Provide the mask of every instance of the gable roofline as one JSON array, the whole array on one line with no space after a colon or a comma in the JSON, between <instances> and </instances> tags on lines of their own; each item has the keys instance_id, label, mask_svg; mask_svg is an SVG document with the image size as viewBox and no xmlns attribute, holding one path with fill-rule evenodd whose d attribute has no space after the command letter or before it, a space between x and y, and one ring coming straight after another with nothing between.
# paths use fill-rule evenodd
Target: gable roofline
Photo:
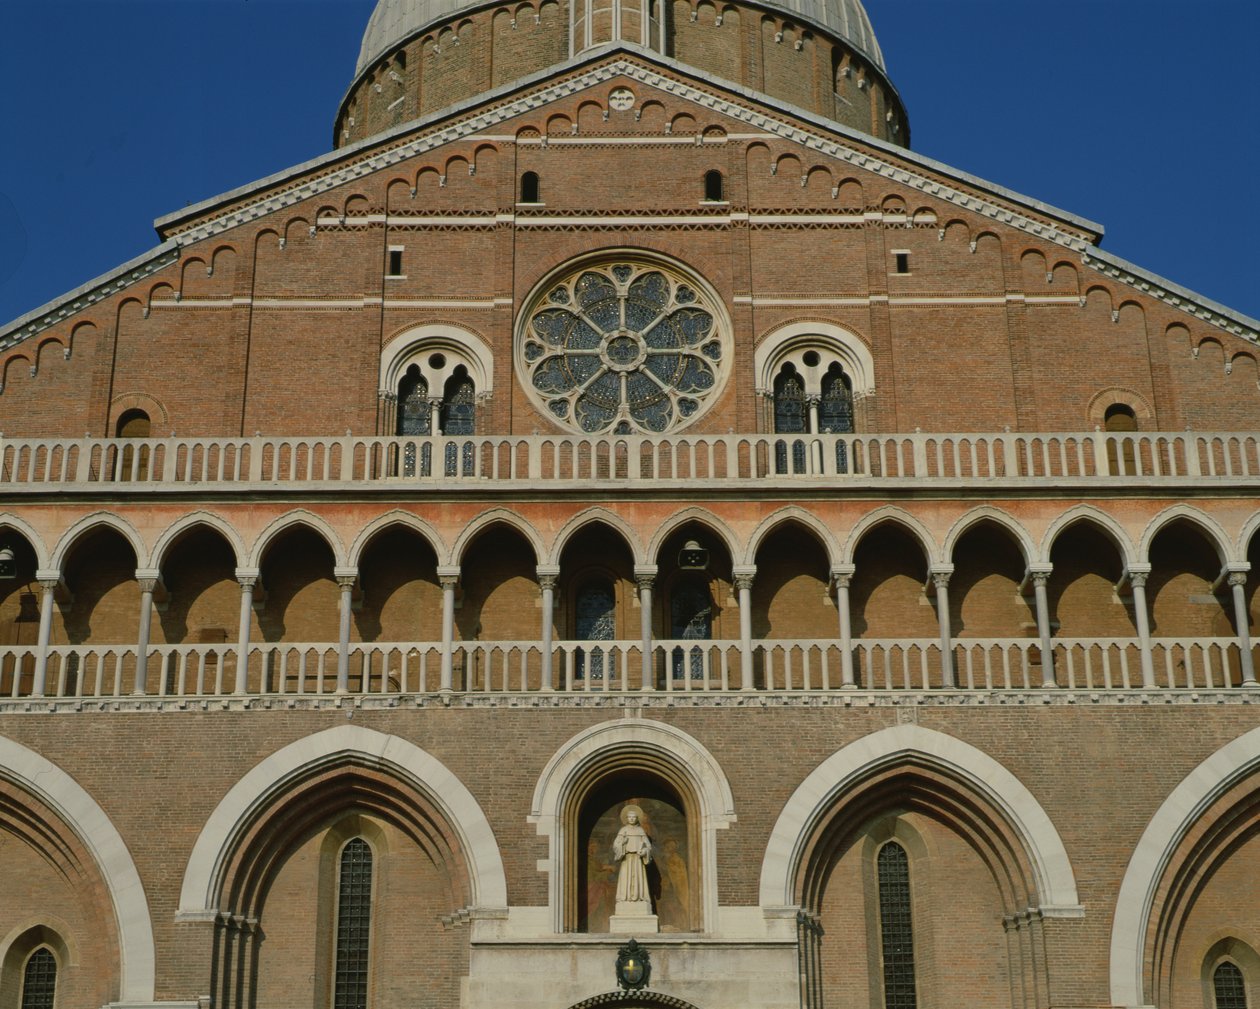
<instances>
[{"instance_id":1,"label":"gable roofline","mask_svg":"<svg viewBox=\"0 0 1260 1009\"><path fill-rule=\"evenodd\" d=\"M95 278L0 327L0 353L6 352L17 344L58 324L112 295L119 292L177 262L180 257L180 244L172 239Z\"/></svg>"},{"instance_id":2,"label":"gable roofline","mask_svg":"<svg viewBox=\"0 0 1260 1009\"><path fill-rule=\"evenodd\" d=\"M447 119L453 119L553 80L589 64L597 64L618 53L633 55L696 82L702 82L761 106L766 105L817 127L821 131L840 136L1024 207L1089 235L1095 243L1105 235L1103 225L837 122L822 115L716 76L703 76L693 67L630 42L617 42L584 52L566 61L286 169L157 218L153 226L163 238L188 222L226 205L356 157L368 151L381 148L379 157L398 151L394 145ZM645 83L746 121L750 115L769 123L776 121L764 111L737 108L697 88L689 95L674 81L650 81L630 72ZM520 106L493 117L496 122L542 104L557 95L574 93L600 81L581 77L559 81L521 100ZM592 70L601 77L611 77L635 65L614 63ZM350 170L333 185L340 185L365 171ZM415 151L408 149L406 154L385 159L385 165L412 155ZM803 131L795 130L799 137L787 137L810 146ZM459 138L442 134L440 144ZM422 144L427 137L412 142Z\"/></svg>"},{"instance_id":3,"label":"gable roofline","mask_svg":"<svg viewBox=\"0 0 1260 1009\"><path fill-rule=\"evenodd\" d=\"M507 97L552 79L558 69L574 69L625 52L694 80L694 69L633 45L622 43L606 46L444 110L159 218L154 224L165 241L160 246L0 328L0 352L59 323L78 312L177 261L180 249L424 152L477 133L563 95L572 94L618 76L626 76L862 169L920 189L929 195L1077 252L1084 265L1256 345L1260 345L1260 322L1097 248L1101 226L925 157L743 87L714 79L712 83L755 106L751 107L659 74L652 66L626 59L612 60L513 100ZM944 184L835 141L835 135L999 197L1001 203ZM1017 204L1070 226L1068 231L1025 216L1009 204ZM819 134L809 132L765 110L766 105L819 128ZM423 136L406 139L462 114L467 118ZM234 210L225 209L256 195L261 198ZM171 230L187 222L187 228L172 235ZM222 207L224 212L198 222Z\"/></svg>"}]
</instances>

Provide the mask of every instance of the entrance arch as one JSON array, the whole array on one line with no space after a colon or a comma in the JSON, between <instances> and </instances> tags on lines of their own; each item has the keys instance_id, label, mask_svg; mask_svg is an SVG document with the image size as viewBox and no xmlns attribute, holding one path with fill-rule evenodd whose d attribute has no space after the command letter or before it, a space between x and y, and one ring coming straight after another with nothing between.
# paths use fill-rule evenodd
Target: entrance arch
<instances>
[{"instance_id":1,"label":"entrance arch","mask_svg":"<svg viewBox=\"0 0 1260 1009\"><path fill-rule=\"evenodd\" d=\"M699 1009L695 1005L682 999L659 992L643 990L638 992L624 991L611 991L588 998L571 1006L570 1009L608 1009L613 1006L617 1009Z\"/></svg>"}]
</instances>

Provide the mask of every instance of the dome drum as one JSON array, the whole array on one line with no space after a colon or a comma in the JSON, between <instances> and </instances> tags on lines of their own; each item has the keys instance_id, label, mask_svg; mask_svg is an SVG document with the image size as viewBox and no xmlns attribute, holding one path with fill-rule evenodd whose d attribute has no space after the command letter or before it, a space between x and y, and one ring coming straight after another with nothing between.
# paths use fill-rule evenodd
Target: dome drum
<instances>
[{"instance_id":1,"label":"dome drum","mask_svg":"<svg viewBox=\"0 0 1260 1009\"><path fill-rule=\"evenodd\" d=\"M887 77L879 47L859 0L786 0L760 3L724 2L719 6L687 0L622 0L604 7L586 0L546 0L514 6L435 0L381 0L365 34L355 80L341 105L335 129L334 146L351 144L560 64L583 51L620 41L662 53L711 77L728 81L837 121L850 128L905 146L909 144L908 122L902 102Z\"/></svg>"}]
</instances>

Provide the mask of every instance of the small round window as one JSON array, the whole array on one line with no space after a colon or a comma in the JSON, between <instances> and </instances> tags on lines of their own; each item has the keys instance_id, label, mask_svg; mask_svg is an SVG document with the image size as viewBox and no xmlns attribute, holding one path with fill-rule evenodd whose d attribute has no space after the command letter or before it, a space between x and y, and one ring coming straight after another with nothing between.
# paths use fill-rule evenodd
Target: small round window
<instances>
[{"instance_id":1,"label":"small round window","mask_svg":"<svg viewBox=\"0 0 1260 1009\"><path fill-rule=\"evenodd\" d=\"M675 267L626 258L580 267L544 283L526 304L518 334L517 363L524 383L548 414L566 426L583 433L654 434L679 429L699 417L713 402L725 379L728 351L725 318L717 299L703 282Z\"/></svg>"}]
</instances>

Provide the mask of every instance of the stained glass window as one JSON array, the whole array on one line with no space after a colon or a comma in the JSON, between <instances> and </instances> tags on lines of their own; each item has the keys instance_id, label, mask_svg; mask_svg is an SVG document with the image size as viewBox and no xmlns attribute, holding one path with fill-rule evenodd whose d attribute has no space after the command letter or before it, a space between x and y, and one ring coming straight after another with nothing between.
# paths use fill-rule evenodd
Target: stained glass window
<instances>
[{"instance_id":1,"label":"stained glass window","mask_svg":"<svg viewBox=\"0 0 1260 1009\"><path fill-rule=\"evenodd\" d=\"M404 376L398 388L397 434L401 436L421 436L431 434L431 409L428 396L428 384L416 365L412 365Z\"/></svg>"},{"instance_id":2,"label":"stained glass window","mask_svg":"<svg viewBox=\"0 0 1260 1009\"><path fill-rule=\"evenodd\" d=\"M1246 989L1243 974L1237 965L1229 961L1224 961L1218 965L1213 973L1213 985L1215 1009L1247 1009Z\"/></svg>"},{"instance_id":3,"label":"stained glass window","mask_svg":"<svg viewBox=\"0 0 1260 1009\"><path fill-rule=\"evenodd\" d=\"M774 388L774 428L776 433L785 434L805 433L808 429L808 409L803 380L793 365L787 364L775 379ZM792 454L792 472L801 473L806 469L806 447L803 441L775 443L776 472L789 473L788 452Z\"/></svg>"},{"instance_id":4,"label":"stained glass window","mask_svg":"<svg viewBox=\"0 0 1260 1009\"><path fill-rule=\"evenodd\" d=\"M579 270L552 288L528 317L520 348L520 363L528 385L556 420L583 433L659 433L679 427L699 416L719 385L726 354L718 329L716 310L699 286L659 268L637 263L623 262Z\"/></svg>"},{"instance_id":5,"label":"stained glass window","mask_svg":"<svg viewBox=\"0 0 1260 1009\"><path fill-rule=\"evenodd\" d=\"M583 641L612 641L615 635L615 598L612 584L605 579L597 579L584 583L576 597L575 631L576 639ZM577 657L577 676L603 679L606 649L596 647L579 651Z\"/></svg>"},{"instance_id":6,"label":"stained glass window","mask_svg":"<svg viewBox=\"0 0 1260 1009\"><path fill-rule=\"evenodd\" d=\"M839 364L832 364L822 379L819 409L819 425L821 433L841 434L853 432L853 405L850 381Z\"/></svg>"},{"instance_id":7,"label":"stained glass window","mask_svg":"<svg viewBox=\"0 0 1260 1009\"><path fill-rule=\"evenodd\" d=\"M708 587L696 580L689 579L676 584L671 599L671 637L676 640L707 641L711 639L712 602ZM704 679L703 648L699 646L675 648L673 656L673 677L678 678Z\"/></svg>"},{"instance_id":8,"label":"stained glass window","mask_svg":"<svg viewBox=\"0 0 1260 1009\"><path fill-rule=\"evenodd\" d=\"M28 960L24 971L21 1004L21 1009L50 1009L54 1006L57 970L56 961L51 951L46 947L42 947L33 953Z\"/></svg>"},{"instance_id":9,"label":"stained glass window","mask_svg":"<svg viewBox=\"0 0 1260 1009\"><path fill-rule=\"evenodd\" d=\"M338 898L333 1009L367 1009L367 1001L373 858L369 845L362 838L354 838L342 850L338 883Z\"/></svg>"},{"instance_id":10,"label":"stained glass window","mask_svg":"<svg viewBox=\"0 0 1260 1009\"><path fill-rule=\"evenodd\" d=\"M461 365L446 383L441 411L441 422L442 434L449 436L471 435L475 433L475 384Z\"/></svg>"},{"instance_id":11,"label":"stained glass window","mask_svg":"<svg viewBox=\"0 0 1260 1009\"><path fill-rule=\"evenodd\" d=\"M878 851L877 866L885 1008L890 1009L916 1009L916 994L908 861L905 849L892 841Z\"/></svg>"}]
</instances>

